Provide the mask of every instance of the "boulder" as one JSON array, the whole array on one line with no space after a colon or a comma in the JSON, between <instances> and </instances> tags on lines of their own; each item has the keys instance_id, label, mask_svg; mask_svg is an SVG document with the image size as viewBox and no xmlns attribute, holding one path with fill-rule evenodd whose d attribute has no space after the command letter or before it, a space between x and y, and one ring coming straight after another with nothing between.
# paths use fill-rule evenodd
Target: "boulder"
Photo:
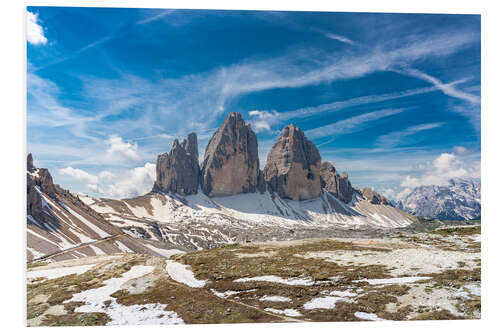
<instances>
[{"instance_id":1,"label":"boulder","mask_svg":"<svg viewBox=\"0 0 500 333\"><path fill-rule=\"evenodd\" d=\"M199 172L197 138L195 133L191 133L180 145L176 138L170 152L159 155L157 159L156 170L156 180L153 188L153 192L165 192L177 193L185 196L197 193L199 184Z\"/></svg>"},{"instance_id":2,"label":"boulder","mask_svg":"<svg viewBox=\"0 0 500 333\"><path fill-rule=\"evenodd\" d=\"M232 112L228 116L211 138L205 150L204 159L201 165L201 184L203 192L207 195L213 197L228 196L242 193L255 192L262 189L262 183L259 184L259 163L257 138L250 125L246 125L240 113Z\"/></svg>"},{"instance_id":3,"label":"boulder","mask_svg":"<svg viewBox=\"0 0 500 333\"><path fill-rule=\"evenodd\" d=\"M320 179L321 157L318 150L311 141L309 141L301 130L293 125L288 125L283 129L280 137L274 145L269 153L263 173L266 181L270 189L275 192L282 198L297 200L307 200L321 196L322 191Z\"/></svg>"}]
</instances>

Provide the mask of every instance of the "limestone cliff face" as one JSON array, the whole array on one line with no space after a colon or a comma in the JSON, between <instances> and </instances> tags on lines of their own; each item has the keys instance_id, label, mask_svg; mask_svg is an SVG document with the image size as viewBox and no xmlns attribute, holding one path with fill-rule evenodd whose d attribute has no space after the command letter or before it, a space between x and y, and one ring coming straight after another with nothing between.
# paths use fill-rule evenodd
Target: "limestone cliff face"
<instances>
[{"instance_id":1,"label":"limestone cliff face","mask_svg":"<svg viewBox=\"0 0 500 333\"><path fill-rule=\"evenodd\" d=\"M318 150L311 141L309 141L301 130L293 125L288 125L282 130L282 134L269 153L263 173L266 181L270 189L278 194L281 198L285 198L295 200L307 200L321 196L321 184L320 179L321 157Z\"/></svg>"},{"instance_id":2,"label":"limestone cliff face","mask_svg":"<svg viewBox=\"0 0 500 333\"><path fill-rule=\"evenodd\" d=\"M153 188L153 192L169 192L184 195L197 194L199 183L199 171L197 138L195 133L191 133L180 145L177 139L174 142L170 152L159 155L157 159L156 170L156 180Z\"/></svg>"},{"instance_id":3,"label":"limestone cliff face","mask_svg":"<svg viewBox=\"0 0 500 333\"><path fill-rule=\"evenodd\" d=\"M353 189L346 173L339 175L337 171L333 165L329 162L324 161L321 165L321 186L327 191L331 193L336 197L346 203L349 203L352 199L353 193Z\"/></svg>"},{"instance_id":4,"label":"limestone cliff face","mask_svg":"<svg viewBox=\"0 0 500 333\"><path fill-rule=\"evenodd\" d=\"M233 112L229 114L223 123L214 134L211 138L205 150L204 159L201 166L201 184L203 191L206 195L218 197L258 191L263 192L264 185L261 178L259 184L259 162L257 138L250 125L246 125L240 113Z\"/></svg>"}]
</instances>

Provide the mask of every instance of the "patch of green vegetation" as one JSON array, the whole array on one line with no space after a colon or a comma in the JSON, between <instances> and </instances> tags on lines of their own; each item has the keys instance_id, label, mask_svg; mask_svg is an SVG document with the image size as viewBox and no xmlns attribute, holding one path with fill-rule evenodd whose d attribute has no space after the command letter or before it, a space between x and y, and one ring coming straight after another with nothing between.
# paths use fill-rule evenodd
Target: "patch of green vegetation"
<instances>
[{"instance_id":1,"label":"patch of green vegetation","mask_svg":"<svg viewBox=\"0 0 500 333\"><path fill-rule=\"evenodd\" d=\"M50 307L48 304L44 303L41 304L31 305L27 307L27 319L30 319L35 318L41 315Z\"/></svg>"},{"instance_id":2,"label":"patch of green vegetation","mask_svg":"<svg viewBox=\"0 0 500 333\"><path fill-rule=\"evenodd\" d=\"M443 228L435 230L431 233L435 234L438 234L443 236L456 235L473 235L480 234L481 232L481 226L479 225L480 226L465 227L461 227Z\"/></svg>"},{"instance_id":3,"label":"patch of green vegetation","mask_svg":"<svg viewBox=\"0 0 500 333\"><path fill-rule=\"evenodd\" d=\"M40 262L36 262L28 263L27 265L27 269L32 269L32 268L44 266L48 264L47 262L39 261Z\"/></svg>"},{"instance_id":4,"label":"patch of green vegetation","mask_svg":"<svg viewBox=\"0 0 500 333\"><path fill-rule=\"evenodd\" d=\"M174 311L180 314L184 321L189 324L204 323L238 323L271 322L282 321L282 319L250 307L217 297L209 291L205 289L193 289L183 285L175 283L166 278L162 278L153 286L147 289L144 293L138 294L131 294L123 290L117 292L111 295L116 298L118 303L126 305L156 303L167 304L167 310Z\"/></svg>"},{"instance_id":5,"label":"patch of green vegetation","mask_svg":"<svg viewBox=\"0 0 500 333\"><path fill-rule=\"evenodd\" d=\"M416 316L413 320L450 320L467 319L465 318L460 316L456 316L451 313L450 311L446 310L441 310L437 311L425 312Z\"/></svg>"},{"instance_id":6,"label":"patch of green vegetation","mask_svg":"<svg viewBox=\"0 0 500 333\"><path fill-rule=\"evenodd\" d=\"M42 322L42 326L103 326L107 324L110 320L106 314L98 312L91 313L73 313L62 315L48 315L44 318Z\"/></svg>"},{"instance_id":7,"label":"patch of green vegetation","mask_svg":"<svg viewBox=\"0 0 500 333\"><path fill-rule=\"evenodd\" d=\"M481 282L481 267L477 267L471 270L457 269L447 270L441 273L429 274L432 278L432 283L433 281L435 287L452 287L459 288L465 284L472 282Z\"/></svg>"}]
</instances>

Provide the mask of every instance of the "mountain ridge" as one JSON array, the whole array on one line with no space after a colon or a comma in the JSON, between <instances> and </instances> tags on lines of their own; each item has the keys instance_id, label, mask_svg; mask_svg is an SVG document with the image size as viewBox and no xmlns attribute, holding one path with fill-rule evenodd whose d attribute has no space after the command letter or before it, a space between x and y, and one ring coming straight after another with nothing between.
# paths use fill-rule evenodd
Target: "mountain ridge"
<instances>
[{"instance_id":1,"label":"mountain ridge","mask_svg":"<svg viewBox=\"0 0 500 333\"><path fill-rule=\"evenodd\" d=\"M481 218L481 184L479 180L455 178L449 180L447 185L428 185L415 188L401 200L397 202L397 207L406 211L411 214L424 217L451 220L468 220Z\"/></svg>"}]
</instances>

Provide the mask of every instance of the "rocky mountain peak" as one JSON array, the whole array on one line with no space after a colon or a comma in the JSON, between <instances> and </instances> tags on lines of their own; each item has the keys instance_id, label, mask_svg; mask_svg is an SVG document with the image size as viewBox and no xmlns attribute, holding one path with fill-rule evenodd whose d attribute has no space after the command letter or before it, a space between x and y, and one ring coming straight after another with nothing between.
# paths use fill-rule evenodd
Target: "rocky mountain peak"
<instances>
[{"instance_id":1,"label":"rocky mountain peak","mask_svg":"<svg viewBox=\"0 0 500 333\"><path fill-rule=\"evenodd\" d=\"M252 130L250 125L246 125L240 113L233 112L228 115L223 123L213 135L208 143L205 152L204 159L201 166L201 183L203 192L209 196L224 196L250 192L254 192L261 189L262 185L259 181L259 162L257 137Z\"/></svg>"},{"instance_id":2,"label":"rocky mountain peak","mask_svg":"<svg viewBox=\"0 0 500 333\"><path fill-rule=\"evenodd\" d=\"M27 157L27 169L30 173L31 172L34 170L33 158L31 153L29 153Z\"/></svg>"},{"instance_id":3,"label":"rocky mountain peak","mask_svg":"<svg viewBox=\"0 0 500 333\"><path fill-rule=\"evenodd\" d=\"M307 139L302 131L297 127L292 124L283 128L281 135L277 142L273 146L267 158L266 165L263 172L265 179L272 191L277 193L282 198L297 200L307 200L321 196L321 183L320 179L321 157L318 150L311 141Z\"/></svg>"},{"instance_id":4,"label":"rocky mountain peak","mask_svg":"<svg viewBox=\"0 0 500 333\"><path fill-rule=\"evenodd\" d=\"M379 204L392 206L392 204L388 199L373 190L373 189L366 187L361 190L362 195L364 196L366 200L373 204Z\"/></svg>"},{"instance_id":5,"label":"rocky mountain peak","mask_svg":"<svg viewBox=\"0 0 500 333\"><path fill-rule=\"evenodd\" d=\"M340 176L334 166L329 162L325 161L321 163L321 169L320 173L321 177L321 185L325 190L329 192L339 199L348 204L352 199L353 193L353 189L349 180L348 181L348 176L345 172Z\"/></svg>"},{"instance_id":6,"label":"rocky mountain peak","mask_svg":"<svg viewBox=\"0 0 500 333\"><path fill-rule=\"evenodd\" d=\"M177 193L183 195L196 194L199 186L199 170L197 144L197 138L195 132L188 135L187 141L186 138L181 145L177 139L174 140L171 151L158 156L156 167L156 180L153 188L153 192L168 192Z\"/></svg>"},{"instance_id":7,"label":"rocky mountain peak","mask_svg":"<svg viewBox=\"0 0 500 333\"><path fill-rule=\"evenodd\" d=\"M182 145L186 152L195 158L198 164L199 154L198 150L197 137L195 132L188 134L187 138L183 140Z\"/></svg>"}]
</instances>

